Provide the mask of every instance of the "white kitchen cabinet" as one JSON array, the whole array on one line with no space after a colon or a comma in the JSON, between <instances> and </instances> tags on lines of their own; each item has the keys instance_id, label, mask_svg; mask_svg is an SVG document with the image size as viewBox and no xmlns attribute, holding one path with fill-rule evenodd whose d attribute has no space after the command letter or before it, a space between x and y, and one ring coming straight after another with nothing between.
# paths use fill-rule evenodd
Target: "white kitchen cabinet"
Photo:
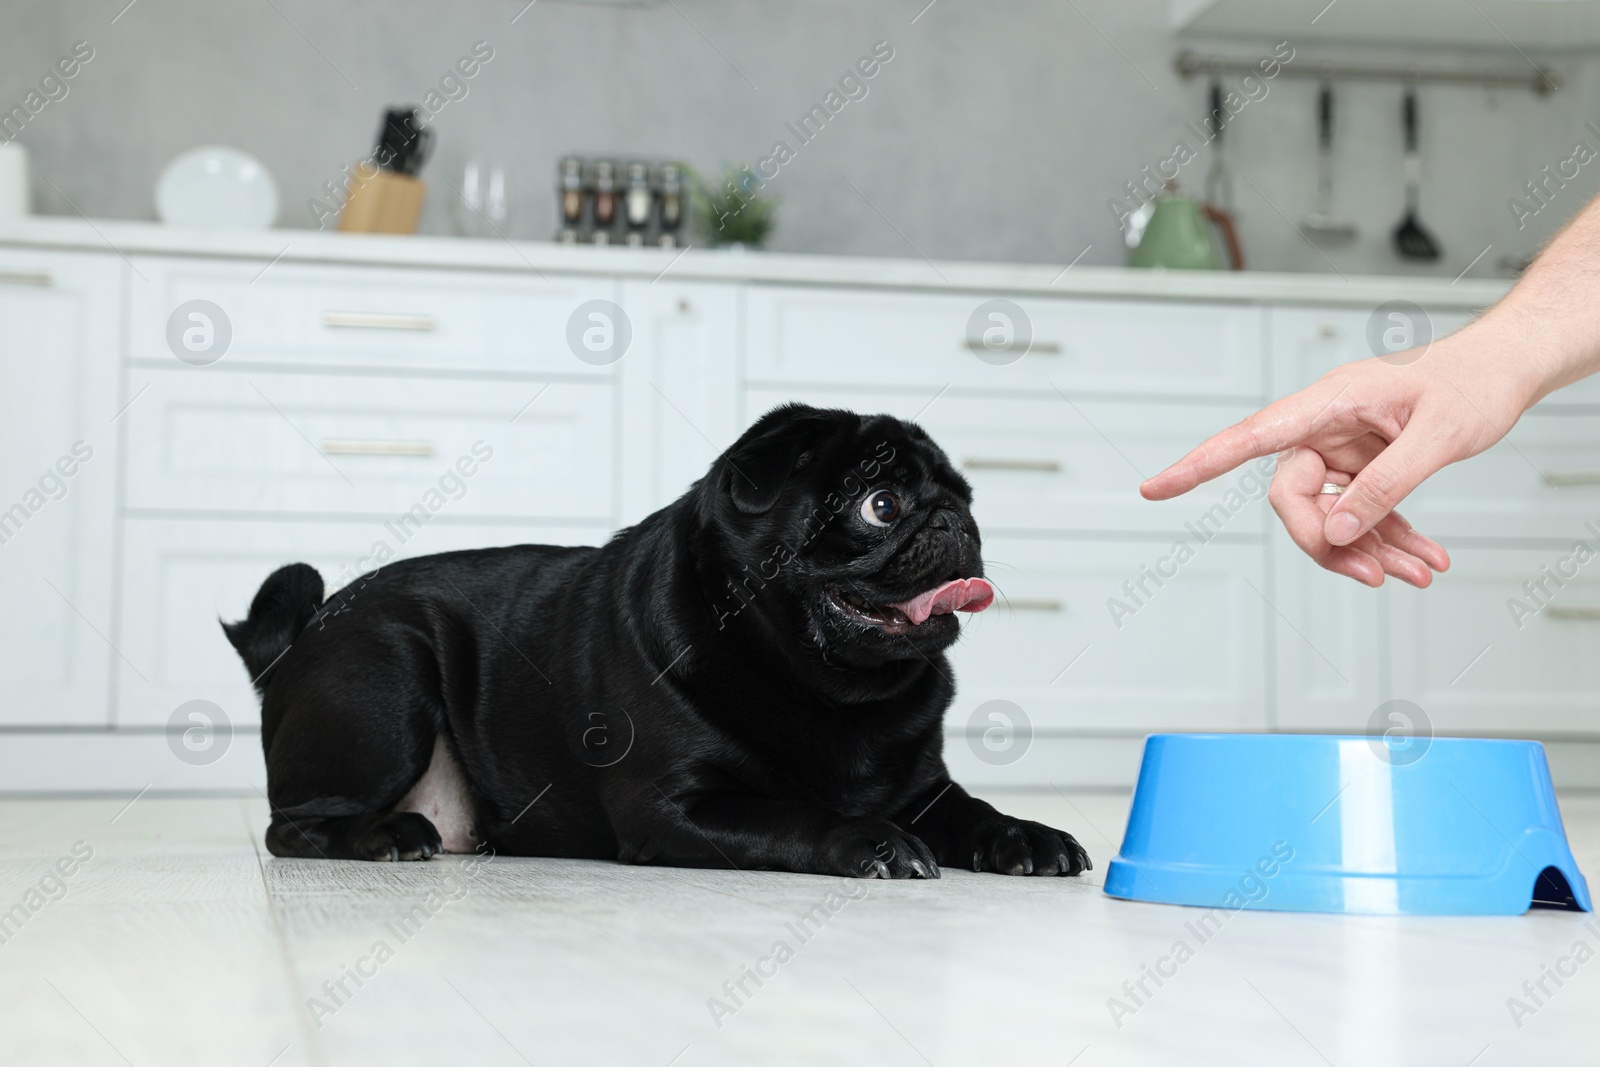
<instances>
[{"instance_id":1,"label":"white kitchen cabinet","mask_svg":"<svg viewBox=\"0 0 1600 1067\"><path fill-rule=\"evenodd\" d=\"M1272 584L1264 589L1273 654L1275 726L1288 730L1354 733L1365 731L1370 716L1388 694L1388 608L1391 579L1383 589L1373 589L1319 567L1301 552L1280 527L1274 529L1270 545Z\"/></svg>"},{"instance_id":2,"label":"white kitchen cabinet","mask_svg":"<svg viewBox=\"0 0 1600 1067\"><path fill-rule=\"evenodd\" d=\"M260 514L383 515L398 520L421 509L431 515L548 518L610 523L615 515L612 489L617 461L613 386L608 379L499 382L229 370L181 365L171 369L132 368L129 389L139 397L126 416L130 451L140 458L128 471L127 506L141 511L248 512Z\"/></svg>"},{"instance_id":3,"label":"white kitchen cabinet","mask_svg":"<svg viewBox=\"0 0 1600 1067\"><path fill-rule=\"evenodd\" d=\"M906 294L752 285L748 300L748 378L755 384L836 382L965 387L993 389L1256 399L1262 395L1262 316L1258 307L1217 302L1100 300L1083 298L1021 297L1010 303L1028 320L1025 332L1014 309L994 308L995 294ZM982 341L987 333L1002 350L985 350Z\"/></svg>"},{"instance_id":4,"label":"white kitchen cabinet","mask_svg":"<svg viewBox=\"0 0 1600 1067\"><path fill-rule=\"evenodd\" d=\"M963 636L950 653L959 695L947 718L947 732L965 733L975 709L990 700L1008 700L1022 708L1035 730L1131 734L1168 730L1240 730L1266 727L1262 556L1257 546L1225 543L1191 544L1192 556L1179 562L1169 540L985 538L985 570L1001 595L984 613L962 617Z\"/></svg>"},{"instance_id":5,"label":"white kitchen cabinet","mask_svg":"<svg viewBox=\"0 0 1600 1067\"><path fill-rule=\"evenodd\" d=\"M740 286L676 282L669 275L652 280L623 282L621 303L632 330L632 345L620 362L622 454L629 458L619 472L622 524L631 524L680 497L744 428L739 418L738 371Z\"/></svg>"},{"instance_id":6,"label":"white kitchen cabinet","mask_svg":"<svg viewBox=\"0 0 1600 1067\"><path fill-rule=\"evenodd\" d=\"M1392 592L1392 647L1395 696L1415 702L1426 712L1436 732L1508 732L1513 735L1600 733L1600 556L1582 562L1570 543L1552 542L1543 548L1453 547L1450 573L1424 592L1397 585Z\"/></svg>"},{"instance_id":7,"label":"white kitchen cabinet","mask_svg":"<svg viewBox=\"0 0 1600 1067\"><path fill-rule=\"evenodd\" d=\"M378 562L445 551L522 543L599 544L609 527L462 523L438 517L405 539L384 522L303 522L263 520L201 521L178 519L130 519L125 522L125 594L121 605L124 661L119 663L116 722L125 726L164 726L181 704L201 698L219 705L235 727L259 724L259 707L246 670L221 630L220 622L243 618L256 591L271 572L289 562L306 562L317 568L330 588L354 584Z\"/></svg>"},{"instance_id":8,"label":"white kitchen cabinet","mask_svg":"<svg viewBox=\"0 0 1600 1067\"><path fill-rule=\"evenodd\" d=\"M116 484L119 451L117 426L122 265L114 256L0 249L0 606L0 681L0 726L58 726L103 724L107 721L111 661L116 655L113 621Z\"/></svg>"}]
</instances>

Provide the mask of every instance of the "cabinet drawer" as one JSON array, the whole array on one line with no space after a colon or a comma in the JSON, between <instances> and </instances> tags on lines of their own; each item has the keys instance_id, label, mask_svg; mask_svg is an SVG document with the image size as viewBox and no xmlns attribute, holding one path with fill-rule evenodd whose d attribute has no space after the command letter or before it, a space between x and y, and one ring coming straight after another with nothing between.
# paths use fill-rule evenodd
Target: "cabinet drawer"
<instances>
[{"instance_id":1,"label":"cabinet drawer","mask_svg":"<svg viewBox=\"0 0 1600 1067\"><path fill-rule=\"evenodd\" d=\"M1504 440L1479 456L1444 468L1417 489L1400 510L1422 531L1436 537L1468 537L1583 538L1600 544L1600 535L1586 528L1588 522L1600 523L1600 413L1573 412L1541 405L1528 412Z\"/></svg>"},{"instance_id":2,"label":"cabinet drawer","mask_svg":"<svg viewBox=\"0 0 1600 1067\"><path fill-rule=\"evenodd\" d=\"M950 732L965 732L973 712L986 701L1004 699L1020 705L1035 729L1088 729L1137 733L1159 730L1260 729L1265 727L1264 615L1263 552L1259 547L1212 544L1198 547L1186 562L1175 563L1168 543L989 538L985 540L986 572L1002 595L986 613L962 617L963 637L951 653L959 694L946 722ZM1157 585L1146 568L1170 573Z\"/></svg>"},{"instance_id":3,"label":"cabinet drawer","mask_svg":"<svg viewBox=\"0 0 1600 1067\"><path fill-rule=\"evenodd\" d=\"M517 543L600 544L609 531L603 527L431 524L404 541L382 523L319 523L134 519L126 521L119 644L126 659L119 662L117 722L124 725L164 725L180 704L199 698L219 704L235 726L259 723L259 707L244 666L224 636L218 621L242 618L265 577L284 563L304 561L316 567L330 586L342 586L372 567L381 545L396 558Z\"/></svg>"},{"instance_id":4,"label":"cabinet drawer","mask_svg":"<svg viewBox=\"0 0 1600 1067\"><path fill-rule=\"evenodd\" d=\"M994 325L979 309L990 298L984 295L919 295L753 286L748 297L748 377L754 381L947 385L1031 390L1178 396L1235 397L1256 402L1263 392L1262 321L1258 308L1213 303L1026 298L1017 301L1031 324L1031 349L1013 361L997 365L979 357L984 331Z\"/></svg>"},{"instance_id":5,"label":"cabinet drawer","mask_svg":"<svg viewBox=\"0 0 1600 1067\"><path fill-rule=\"evenodd\" d=\"M1581 563L1569 548L1521 549L1467 547L1452 549L1453 567L1424 592L1392 582L1394 694L1422 706L1437 733L1484 731L1517 736L1529 733L1571 732L1600 737L1600 557Z\"/></svg>"},{"instance_id":6,"label":"cabinet drawer","mask_svg":"<svg viewBox=\"0 0 1600 1067\"><path fill-rule=\"evenodd\" d=\"M139 261L137 267L151 283L134 287L132 310L132 356L169 365L179 362L167 337L173 316L188 321L183 305L196 300L208 301L221 310L231 337L222 362L309 366L354 366L484 372L606 374L606 369L578 360L567 342L567 321L581 304L593 299L616 300L616 285L610 280L384 268L184 259Z\"/></svg>"},{"instance_id":7,"label":"cabinet drawer","mask_svg":"<svg viewBox=\"0 0 1600 1067\"><path fill-rule=\"evenodd\" d=\"M500 383L338 376L219 372L212 368L185 367L177 370L135 369L129 378L134 401L126 413L129 453L127 503L132 508L320 514L400 515L416 508L458 516L542 517L610 522L614 511L614 391L605 382Z\"/></svg>"},{"instance_id":8,"label":"cabinet drawer","mask_svg":"<svg viewBox=\"0 0 1600 1067\"><path fill-rule=\"evenodd\" d=\"M868 413L884 412L915 421L929 432L974 486L974 512L983 530L1185 532L1187 523L1210 537L1218 533L1262 535L1272 460L1253 464L1170 502L1151 503L1139 497L1138 484L1184 454L1194 443L1249 414L1252 408L1144 402L1066 399L1054 393L1035 398L999 399L949 390L934 400L934 392L923 394L753 388L747 391L746 413L752 420L773 406L792 400Z\"/></svg>"}]
</instances>

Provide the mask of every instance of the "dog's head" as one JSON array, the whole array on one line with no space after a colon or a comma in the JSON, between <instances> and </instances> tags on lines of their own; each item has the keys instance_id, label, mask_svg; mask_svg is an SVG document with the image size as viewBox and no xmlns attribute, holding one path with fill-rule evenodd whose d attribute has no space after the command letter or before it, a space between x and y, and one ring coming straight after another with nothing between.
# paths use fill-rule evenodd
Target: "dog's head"
<instances>
[{"instance_id":1,"label":"dog's head","mask_svg":"<svg viewBox=\"0 0 1600 1067\"><path fill-rule=\"evenodd\" d=\"M886 415L868 416L791 404L774 409L752 426L718 461L702 487L702 520L718 534L720 560L701 562L721 625L764 625L820 651L830 665L871 668L893 661L931 657L948 647L959 634L956 611L981 611L993 601L993 589L983 578L979 533L971 512L972 488L920 426ZM704 565L732 567L722 581Z\"/></svg>"}]
</instances>

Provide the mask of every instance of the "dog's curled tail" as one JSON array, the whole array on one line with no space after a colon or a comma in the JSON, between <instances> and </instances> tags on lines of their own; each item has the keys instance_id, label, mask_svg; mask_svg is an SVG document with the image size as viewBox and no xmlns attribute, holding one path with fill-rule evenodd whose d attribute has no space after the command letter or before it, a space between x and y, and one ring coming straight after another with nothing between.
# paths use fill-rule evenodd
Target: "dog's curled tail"
<instances>
[{"instance_id":1,"label":"dog's curled tail","mask_svg":"<svg viewBox=\"0 0 1600 1067\"><path fill-rule=\"evenodd\" d=\"M258 692L264 692L270 673L324 601L324 582L317 570L305 563L295 563L280 568L269 576L255 595L246 618L238 622L221 624L226 636L243 660Z\"/></svg>"}]
</instances>

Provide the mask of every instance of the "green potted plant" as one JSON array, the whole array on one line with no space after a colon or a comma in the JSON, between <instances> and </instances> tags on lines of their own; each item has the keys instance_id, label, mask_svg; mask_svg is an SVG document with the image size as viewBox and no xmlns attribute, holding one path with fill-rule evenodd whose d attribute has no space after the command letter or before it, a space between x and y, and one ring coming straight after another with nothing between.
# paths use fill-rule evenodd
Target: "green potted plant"
<instances>
[{"instance_id":1,"label":"green potted plant","mask_svg":"<svg viewBox=\"0 0 1600 1067\"><path fill-rule=\"evenodd\" d=\"M709 181L691 168L689 185L692 211L696 228L708 244L738 248L760 248L775 225L776 201L760 191L764 183L747 168L728 164L715 181Z\"/></svg>"}]
</instances>

